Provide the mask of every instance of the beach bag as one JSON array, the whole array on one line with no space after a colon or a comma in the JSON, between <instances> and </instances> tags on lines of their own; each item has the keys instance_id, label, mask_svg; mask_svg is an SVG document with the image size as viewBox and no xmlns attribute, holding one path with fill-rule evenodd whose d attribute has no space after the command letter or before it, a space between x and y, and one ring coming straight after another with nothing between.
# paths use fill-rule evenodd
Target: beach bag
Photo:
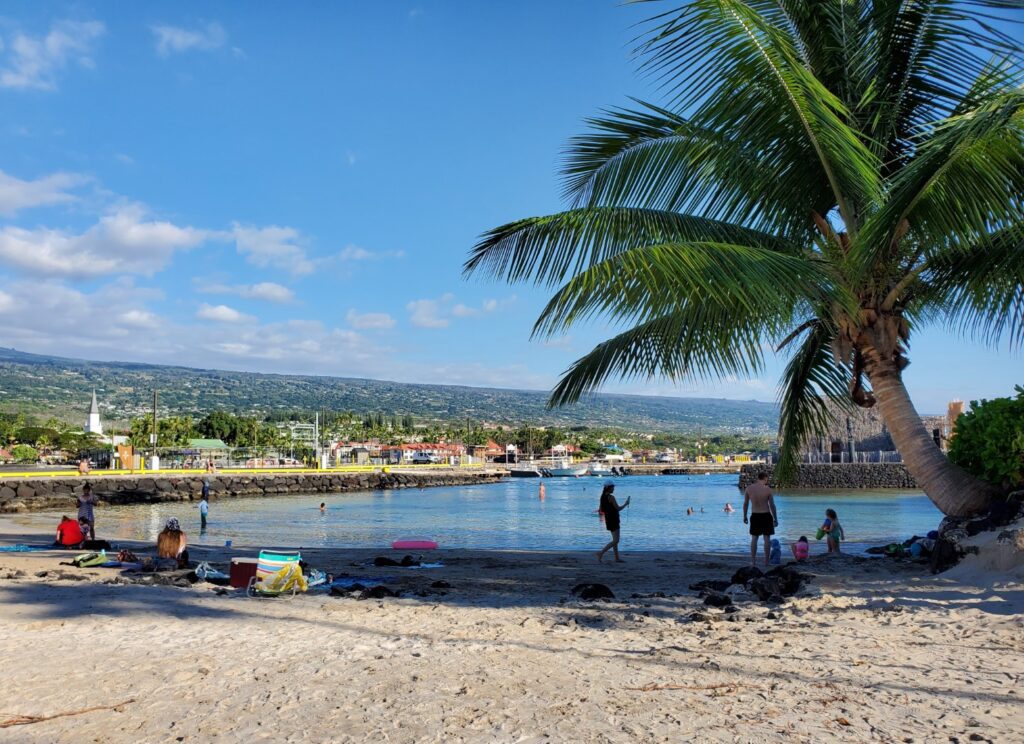
<instances>
[{"instance_id":1,"label":"beach bag","mask_svg":"<svg viewBox=\"0 0 1024 744\"><path fill-rule=\"evenodd\" d=\"M109 561L104 550L99 553L87 553L77 556L70 562L73 566L81 568L86 567L93 567L98 566Z\"/></svg>"},{"instance_id":2,"label":"beach bag","mask_svg":"<svg viewBox=\"0 0 1024 744\"><path fill-rule=\"evenodd\" d=\"M82 547L87 550L100 551L111 550L112 548L111 544L105 540L87 540L83 542Z\"/></svg>"}]
</instances>

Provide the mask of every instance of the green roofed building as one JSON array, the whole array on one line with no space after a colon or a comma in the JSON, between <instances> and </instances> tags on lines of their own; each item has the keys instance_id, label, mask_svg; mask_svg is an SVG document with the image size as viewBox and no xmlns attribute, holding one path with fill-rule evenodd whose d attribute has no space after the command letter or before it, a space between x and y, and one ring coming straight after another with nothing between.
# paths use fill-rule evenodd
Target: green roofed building
<instances>
[{"instance_id":1,"label":"green roofed building","mask_svg":"<svg viewBox=\"0 0 1024 744\"><path fill-rule=\"evenodd\" d=\"M197 450L202 453L210 453L225 452L230 449L220 438L197 438L189 440L189 450Z\"/></svg>"}]
</instances>

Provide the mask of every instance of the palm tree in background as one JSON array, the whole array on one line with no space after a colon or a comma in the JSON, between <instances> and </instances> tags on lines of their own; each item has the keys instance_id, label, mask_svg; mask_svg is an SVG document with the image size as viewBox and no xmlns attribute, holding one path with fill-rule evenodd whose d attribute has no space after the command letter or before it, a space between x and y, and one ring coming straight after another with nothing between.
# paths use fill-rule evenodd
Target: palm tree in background
<instances>
[{"instance_id":1,"label":"palm tree in background","mask_svg":"<svg viewBox=\"0 0 1024 744\"><path fill-rule=\"evenodd\" d=\"M550 405L570 404L612 377L725 379L759 373L770 346L789 357L780 385L780 475L792 478L800 446L832 423L830 401L844 407L877 405L911 474L943 512L960 516L985 508L990 488L946 460L921 422L902 379L913 331L933 323L993 343L1024 340L1024 93L1019 44L996 14L1024 7L1018 0L695 0L649 19L639 50L643 68L660 81L667 101L607 111L569 145L564 172L569 211L509 223L484 234L466 263L466 271L555 289L534 328L535 336L559 335L580 321L600 317L618 325L619 332L570 365L551 394Z\"/></svg>"}]
</instances>

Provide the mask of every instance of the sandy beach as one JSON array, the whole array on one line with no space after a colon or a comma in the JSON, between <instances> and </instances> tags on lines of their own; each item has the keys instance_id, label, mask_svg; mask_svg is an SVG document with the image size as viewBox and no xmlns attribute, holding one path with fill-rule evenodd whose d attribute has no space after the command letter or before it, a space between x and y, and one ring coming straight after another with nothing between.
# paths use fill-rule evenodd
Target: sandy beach
<instances>
[{"instance_id":1,"label":"sandy beach","mask_svg":"<svg viewBox=\"0 0 1024 744\"><path fill-rule=\"evenodd\" d=\"M384 578L402 596L378 600L311 594L290 599L252 599L202 583L187 588L122 584L117 570L61 567L65 552L0 553L0 649L6 670L0 724L19 716L50 716L98 706L119 706L0 729L0 742L392 741L528 741L917 742L1018 741L1024 726L1024 590L1019 570L995 574L976 557L935 578L922 565L864 558L815 559L808 568L815 578L801 594L776 607L744 599L733 616L703 605L689 583L728 577L745 562L743 556L625 552L626 564L598 564L591 553L437 551L442 569L368 568L365 561L392 551L312 550L303 554L310 564L338 575ZM607 602L580 602L570 590L582 581L606 583L617 597ZM0 545L46 540L0 520ZM197 549L192 558L226 564L229 551ZM235 545L233 554L254 555L256 551Z\"/></svg>"}]
</instances>

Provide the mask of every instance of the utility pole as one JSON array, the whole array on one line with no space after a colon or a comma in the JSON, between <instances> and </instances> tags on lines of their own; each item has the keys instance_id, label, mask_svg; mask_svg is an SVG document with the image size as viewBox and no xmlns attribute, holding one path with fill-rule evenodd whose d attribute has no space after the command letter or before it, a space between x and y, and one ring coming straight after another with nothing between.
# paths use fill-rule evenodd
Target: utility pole
<instances>
[{"instance_id":1,"label":"utility pole","mask_svg":"<svg viewBox=\"0 0 1024 744\"><path fill-rule=\"evenodd\" d=\"M158 396L158 391L154 389L153 394L152 425L152 431L150 438L153 451L153 455L156 455L156 451L158 440L158 420L157 416Z\"/></svg>"}]
</instances>

